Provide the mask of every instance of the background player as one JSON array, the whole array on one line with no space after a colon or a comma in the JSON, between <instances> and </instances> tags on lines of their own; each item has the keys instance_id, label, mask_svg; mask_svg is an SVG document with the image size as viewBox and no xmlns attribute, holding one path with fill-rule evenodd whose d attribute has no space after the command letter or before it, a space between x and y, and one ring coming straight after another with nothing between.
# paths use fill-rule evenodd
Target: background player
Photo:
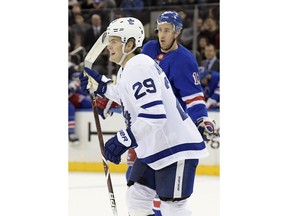
<instances>
[{"instance_id":1,"label":"background player","mask_svg":"<svg viewBox=\"0 0 288 216\"><path fill-rule=\"evenodd\" d=\"M191 215L186 199L192 194L196 169L199 158L209 155L201 135L192 121L183 110L174 95L171 85L166 76L158 65L146 55L138 54L144 38L144 29L142 24L139 20L130 17L117 19L108 25L107 32L109 39L108 49L110 54L109 60L120 65L115 86L111 84L110 80L96 71L85 68L86 73L94 80L92 84L96 94L104 96L121 104L127 128L118 132L115 136L106 142L105 149L105 157L112 162L118 164L121 160L121 155L130 148L135 148L138 157L135 162L129 180L126 199L130 216L141 216L154 215L152 209L152 202L157 192L162 201L161 208L162 215L185 216ZM88 78L81 73L80 77L82 90L87 92ZM150 172L144 183L141 178L143 172Z\"/></svg>"},{"instance_id":2,"label":"background player","mask_svg":"<svg viewBox=\"0 0 288 216\"><path fill-rule=\"evenodd\" d=\"M84 95L80 89L80 85L78 77L80 73L75 69L75 65L69 63L68 74L68 127L68 134L69 142L71 146L79 146L80 144L79 139L77 135L75 130L76 124L75 117L75 113L77 109L91 109L91 100L89 96L90 95L85 94Z\"/></svg>"}]
</instances>

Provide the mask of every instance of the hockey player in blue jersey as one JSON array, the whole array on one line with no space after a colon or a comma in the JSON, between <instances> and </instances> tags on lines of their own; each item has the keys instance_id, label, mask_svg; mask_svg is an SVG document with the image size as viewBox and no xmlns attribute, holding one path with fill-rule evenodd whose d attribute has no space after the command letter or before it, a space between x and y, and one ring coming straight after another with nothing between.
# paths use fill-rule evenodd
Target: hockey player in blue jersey
<instances>
[{"instance_id":1,"label":"hockey player in blue jersey","mask_svg":"<svg viewBox=\"0 0 288 216\"><path fill-rule=\"evenodd\" d=\"M211 71L213 70L208 71L203 67L199 67L199 77L203 91L206 102L206 105L207 109L219 109L220 107L220 75L218 71Z\"/></svg>"},{"instance_id":2,"label":"hockey player in blue jersey","mask_svg":"<svg viewBox=\"0 0 288 216\"><path fill-rule=\"evenodd\" d=\"M215 125L214 120L208 117L205 100L198 74L198 65L196 60L192 53L183 46L177 42L177 38L181 31L183 25L181 18L177 12L173 11L166 11L157 18L157 30L158 40L152 40L147 42L142 49L142 53L146 54L156 61L166 74L171 84L174 93L180 103L182 108L187 112L192 120L196 125L205 141L209 141L214 133ZM134 149L130 149L128 152L127 162L129 167L126 174L127 178L129 178L133 163L136 157ZM157 216L161 215L159 211L155 210ZM146 179L146 177L144 172L142 179ZM154 203L159 204L158 198ZM149 175L149 172L145 173Z\"/></svg>"},{"instance_id":3,"label":"hockey player in blue jersey","mask_svg":"<svg viewBox=\"0 0 288 216\"><path fill-rule=\"evenodd\" d=\"M102 95L116 102L121 105L127 128L122 130L106 142L104 154L109 161L118 164L121 160L121 155L131 148L135 148L137 155L129 180L126 196L126 202L130 216L143 216L154 215L152 203L157 193L161 202L160 208L163 216L191 216L191 211L187 202L193 191L194 181L198 159L209 155L202 137L192 120L184 111L173 93L172 86L164 72L155 61L145 54L139 54L144 37L144 28L140 21L131 17L117 19L111 22L106 31L109 38L108 50L110 55L109 60L121 66L117 74L116 82L112 84L110 80L96 71L84 68L90 79L82 73L79 77L81 81L81 88L85 93L92 84L95 95ZM142 179L142 173L149 172L146 179Z\"/></svg>"},{"instance_id":4,"label":"hockey player in blue jersey","mask_svg":"<svg viewBox=\"0 0 288 216\"><path fill-rule=\"evenodd\" d=\"M193 121L197 126L197 121L201 122L201 118L207 119L207 112L204 95L203 94L200 81L198 75L198 65L193 53L177 42L177 38L181 31L183 23L180 16L174 11L167 11L160 15L157 20L157 30L158 40L153 40L149 41L143 46L142 53L146 54L156 61L166 74L172 86L173 91L180 103L182 107L189 115ZM204 131L203 136L204 140L209 140L214 132L212 131Z\"/></svg>"},{"instance_id":5,"label":"hockey player in blue jersey","mask_svg":"<svg viewBox=\"0 0 288 216\"><path fill-rule=\"evenodd\" d=\"M71 146L76 146L80 145L79 139L76 133L75 129L76 125L75 118L75 113L77 109L91 109L91 100L89 96L87 95L83 95L83 94L80 89L80 84L78 78L79 72L76 71L73 64L71 64L71 65L68 69L69 73L68 78L68 134L69 142Z\"/></svg>"}]
</instances>

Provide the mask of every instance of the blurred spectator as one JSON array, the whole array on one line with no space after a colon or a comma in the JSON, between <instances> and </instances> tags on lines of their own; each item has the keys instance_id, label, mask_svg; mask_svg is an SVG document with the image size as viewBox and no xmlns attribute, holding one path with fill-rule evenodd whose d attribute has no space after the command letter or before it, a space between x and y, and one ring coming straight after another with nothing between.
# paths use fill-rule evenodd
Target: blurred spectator
<instances>
[{"instance_id":1,"label":"blurred spectator","mask_svg":"<svg viewBox=\"0 0 288 216\"><path fill-rule=\"evenodd\" d=\"M122 12L123 11L117 10L115 10L114 17L114 19L116 19L120 18L124 16Z\"/></svg>"},{"instance_id":2,"label":"blurred spectator","mask_svg":"<svg viewBox=\"0 0 288 216\"><path fill-rule=\"evenodd\" d=\"M102 26L102 23L101 16L97 14L93 14L91 18L91 27L88 29L87 30L84 38L84 42L83 44L86 50L89 51L94 44L98 38L106 29L106 28Z\"/></svg>"},{"instance_id":3,"label":"blurred spectator","mask_svg":"<svg viewBox=\"0 0 288 216\"><path fill-rule=\"evenodd\" d=\"M215 71L220 72L220 63L216 55L216 53L215 46L212 44L208 44L205 48L205 54L206 60L204 60L201 62L201 66L202 66L208 71L212 70Z\"/></svg>"},{"instance_id":4,"label":"blurred spectator","mask_svg":"<svg viewBox=\"0 0 288 216\"><path fill-rule=\"evenodd\" d=\"M193 43L194 33L194 25L192 21L190 24L190 25L182 30L179 40L180 43L188 49L190 50L194 47L192 47ZM198 36L199 35L203 25L203 20L202 18L198 18L197 21L197 38Z\"/></svg>"},{"instance_id":5,"label":"blurred spectator","mask_svg":"<svg viewBox=\"0 0 288 216\"><path fill-rule=\"evenodd\" d=\"M70 52L74 50L75 44L75 34L71 27L69 25L68 27L68 38L69 46L68 51Z\"/></svg>"},{"instance_id":6,"label":"blurred spectator","mask_svg":"<svg viewBox=\"0 0 288 216\"><path fill-rule=\"evenodd\" d=\"M104 1L102 0L93 0L93 7L97 10L104 8Z\"/></svg>"},{"instance_id":7,"label":"blurred spectator","mask_svg":"<svg viewBox=\"0 0 288 216\"><path fill-rule=\"evenodd\" d=\"M76 3L78 4L73 4L72 7L72 9L68 11L68 25L70 26L74 24L75 24L75 16L77 15L81 15L82 13L81 7L80 4Z\"/></svg>"},{"instance_id":8,"label":"blurred spectator","mask_svg":"<svg viewBox=\"0 0 288 216\"><path fill-rule=\"evenodd\" d=\"M68 9L72 9L73 5L78 4L78 0L68 0Z\"/></svg>"},{"instance_id":9,"label":"blurred spectator","mask_svg":"<svg viewBox=\"0 0 288 216\"><path fill-rule=\"evenodd\" d=\"M206 105L207 109L219 109L220 107L220 74L216 71L208 71L203 67L199 67L199 77L203 91L206 102Z\"/></svg>"},{"instance_id":10,"label":"blurred spectator","mask_svg":"<svg viewBox=\"0 0 288 216\"><path fill-rule=\"evenodd\" d=\"M197 29L198 35L199 35L203 28L203 23L204 23L202 18L200 16L197 20Z\"/></svg>"},{"instance_id":11,"label":"blurred spectator","mask_svg":"<svg viewBox=\"0 0 288 216\"><path fill-rule=\"evenodd\" d=\"M144 6L144 4L143 0L122 0L119 6L119 7L123 12L125 17L126 16L133 16L138 13L141 12Z\"/></svg>"},{"instance_id":12,"label":"blurred spectator","mask_svg":"<svg viewBox=\"0 0 288 216\"><path fill-rule=\"evenodd\" d=\"M90 20L95 13L101 17L101 23L104 27L105 25L105 31L110 21L110 11L106 10L105 5L103 0L93 0L93 9L90 9L87 16L87 20Z\"/></svg>"},{"instance_id":13,"label":"blurred spectator","mask_svg":"<svg viewBox=\"0 0 288 216\"><path fill-rule=\"evenodd\" d=\"M198 64L201 65L201 62L206 59L205 52L205 48L208 44L208 38L206 36L202 35L201 37L201 34L198 38L198 42L197 51L199 52L200 58L200 62L199 60Z\"/></svg>"},{"instance_id":14,"label":"blurred spectator","mask_svg":"<svg viewBox=\"0 0 288 216\"><path fill-rule=\"evenodd\" d=\"M193 23L191 18L189 18L193 16L190 15L189 17L186 11L182 9L178 11L178 13L180 16L182 20L183 25L183 29L185 28L189 28L194 25L193 24Z\"/></svg>"},{"instance_id":15,"label":"blurred spectator","mask_svg":"<svg viewBox=\"0 0 288 216\"><path fill-rule=\"evenodd\" d=\"M94 0L82 0L81 3L81 7L83 10L87 10L94 9L93 2L94 4Z\"/></svg>"},{"instance_id":16,"label":"blurred spectator","mask_svg":"<svg viewBox=\"0 0 288 216\"><path fill-rule=\"evenodd\" d=\"M205 35L208 39L209 43L213 44L217 50L218 49L220 48L220 43L219 45L220 38L219 31L216 20L214 18L210 17L208 17L204 22L203 31L201 31L200 35Z\"/></svg>"},{"instance_id":17,"label":"blurred spectator","mask_svg":"<svg viewBox=\"0 0 288 216\"><path fill-rule=\"evenodd\" d=\"M81 14L75 16L75 25L74 23L71 27L75 35L75 48L80 47L78 46L83 46L84 37L88 29L91 28L91 25L85 22L84 23L84 18Z\"/></svg>"},{"instance_id":18,"label":"blurred spectator","mask_svg":"<svg viewBox=\"0 0 288 216\"><path fill-rule=\"evenodd\" d=\"M89 51L97 40L106 29L106 27L102 25L102 20L100 16L101 15L95 14L91 16L91 27L87 30L85 35L84 40L83 46L84 46L87 52L89 52ZM95 63L94 61L93 69L98 70L99 73L102 74L106 75L108 73L107 70L107 66L108 62L105 54L103 53L96 59Z\"/></svg>"},{"instance_id":19,"label":"blurred spectator","mask_svg":"<svg viewBox=\"0 0 288 216\"><path fill-rule=\"evenodd\" d=\"M219 12L219 8L217 7L212 7L208 9L208 17L212 17L216 20L219 20L220 18Z\"/></svg>"},{"instance_id":20,"label":"blurred spectator","mask_svg":"<svg viewBox=\"0 0 288 216\"><path fill-rule=\"evenodd\" d=\"M104 7L105 9L110 8L116 8L117 7L116 2L115 0L104 0Z\"/></svg>"}]
</instances>

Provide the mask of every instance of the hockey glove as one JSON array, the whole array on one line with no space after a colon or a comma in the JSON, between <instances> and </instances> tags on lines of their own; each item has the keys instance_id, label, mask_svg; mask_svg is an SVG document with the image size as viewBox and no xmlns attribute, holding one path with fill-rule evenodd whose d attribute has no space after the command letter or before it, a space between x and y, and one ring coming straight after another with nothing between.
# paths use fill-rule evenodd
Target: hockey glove
<instances>
[{"instance_id":1,"label":"hockey glove","mask_svg":"<svg viewBox=\"0 0 288 216\"><path fill-rule=\"evenodd\" d=\"M96 104L97 110L99 115L104 119L109 116L112 116L113 112L110 111L110 108L117 108L118 106L119 105L115 102L107 98L98 97L96 100Z\"/></svg>"},{"instance_id":2,"label":"hockey glove","mask_svg":"<svg viewBox=\"0 0 288 216\"><path fill-rule=\"evenodd\" d=\"M121 130L113 137L106 142L104 152L105 158L110 161L116 164L119 164L121 160L121 155L130 148L133 147L137 147L138 145L136 142L135 138L130 129L125 129L127 130Z\"/></svg>"},{"instance_id":3,"label":"hockey glove","mask_svg":"<svg viewBox=\"0 0 288 216\"><path fill-rule=\"evenodd\" d=\"M212 138L215 132L216 124L216 122L212 119L208 117L199 117L201 118L197 119L195 123L198 129L198 130L202 136L203 140L206 141L210 141Z\"/></svg>"},{"instance_id":4,"label":"hockey glove","mask_svg":"<svg viewBox=\"0 0 288 216\"><path fill-rule=\"evenodd\" d=\"M103 97L104 97L104 93L106 92L108 83L112 82L112 80L107 78L107 77L98 73L98 71L89 69L90 68L84 67L84 72L82 73L80 73L79 78L81 82L81 91L87 94L91 93L89 91L92 86L92 90L93 89L95 95L99 94L100 95Z\"/></svg>"}]
</instances>

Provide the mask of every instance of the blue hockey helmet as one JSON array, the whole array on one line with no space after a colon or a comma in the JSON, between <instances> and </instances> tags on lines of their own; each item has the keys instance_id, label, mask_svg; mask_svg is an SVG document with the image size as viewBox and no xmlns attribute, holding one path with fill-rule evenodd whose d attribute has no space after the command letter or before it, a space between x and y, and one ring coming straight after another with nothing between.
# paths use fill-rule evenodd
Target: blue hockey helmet
<instances>
[{"instance_id":1,"label":"blue hockey helmet","mask_svg":"<svg viewBox=\"0 0 288 216\"><path fill-rule=\"evenodd\" d=\"M180 32L183 26L182 20L180 16L177 12L173 11L165 11L165 12L158 16L157 21L157 26L164 23L169 23L173 25L174 25L175 29L174 28L175 32Z\"/></svg>"}]
</instances>

